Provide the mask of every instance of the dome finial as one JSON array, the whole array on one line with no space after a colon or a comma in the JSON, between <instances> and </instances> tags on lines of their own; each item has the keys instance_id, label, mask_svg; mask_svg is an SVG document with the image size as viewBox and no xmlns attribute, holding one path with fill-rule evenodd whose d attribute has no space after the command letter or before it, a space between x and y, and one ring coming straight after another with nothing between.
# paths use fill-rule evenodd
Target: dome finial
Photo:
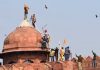
<instances>
[{"instance_id":1,"label":"dome finial","mask_svg":"<svg viewBox=\"0 0 100 70\"><path fill-rule=\"evenodd\" d=\"M25 2L24 7L24 20L27 20L27 17L29 8L27 4Z\"/></svg>"},{"instance_id":2,"label":"dome finial","mask_svg":"<svg viewBox=\"0 0 100 70\"><path fill-rule=\"evenodd\" d=\"M29 22L29 20L27 19L29 7L28 6L26 2L24 5L24 19L20 25L19 27L33 27Z\"/></svg>"}]
</instances>

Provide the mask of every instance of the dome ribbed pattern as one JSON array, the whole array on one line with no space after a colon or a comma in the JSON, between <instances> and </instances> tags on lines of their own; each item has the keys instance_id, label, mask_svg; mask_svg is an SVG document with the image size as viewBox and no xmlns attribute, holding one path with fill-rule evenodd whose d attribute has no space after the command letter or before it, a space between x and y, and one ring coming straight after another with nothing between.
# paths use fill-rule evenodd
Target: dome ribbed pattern
<instances>
[{"instance_id":1,"label":"dome ribbed pattern","mask_svg":"<svg viewBox=\"0 0 100 70\"><path fill-rule=\"evenodd\" d=\"M42 37L41 39L41 33L34 28L32 27L17 27L16 30L15 30L12 32L5 38L4 43L3 52L19 51L27 51L25 50L29 51L33 50L39 47L41 47L41 41Z\"/></svg>"}]
</instances>

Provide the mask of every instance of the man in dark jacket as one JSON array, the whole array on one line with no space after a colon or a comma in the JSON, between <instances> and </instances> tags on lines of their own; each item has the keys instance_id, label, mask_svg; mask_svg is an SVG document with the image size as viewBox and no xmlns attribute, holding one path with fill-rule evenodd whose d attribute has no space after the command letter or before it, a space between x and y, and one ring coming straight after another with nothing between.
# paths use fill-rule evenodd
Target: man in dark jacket
<instances>
[{"instance_id":1,"label":"man in dark jacket","mask_svg":"<svg viewBox=\"0 0 100 70\"><path fill-rule=\"evenodd\" d=\"M82 66L83 58L81 55L77 56L76 54L76 56L78 59L78 70L83 70Z\"/></svg>"},{"instance_id":2,"label":"man in dark jacket","mask_svg":"<svg viewBox=\"0 0 100 70\"><path fill-rule=\"evenodd\" d=\"M68 46L67 48L66 46L65 51L65 60L69 60L69 58L71 54Z\"/></svg>"},{"instance_id":3,"label":"man in dark jacket","mask_svg":"<svg viewBox=\"0 0 100 70\"><path fill-rule=\"evenodd\" d=\"M92 63L92 67L96 68L95 67L97 66L96 62L96 58L97 56L95 52L94 53L92 49L93 58Z\"/></svg>"},{"instance_id":4,"label":"man in dark jacket","mask_svg":"<svg viewBox=\"0 0 100 70\"><path fill-rule=\"evenodd\" d=\"M56 46L55 51L55 56L57 62L58 60L58 52L59 50Z\"/></svg>"}]
</instances>

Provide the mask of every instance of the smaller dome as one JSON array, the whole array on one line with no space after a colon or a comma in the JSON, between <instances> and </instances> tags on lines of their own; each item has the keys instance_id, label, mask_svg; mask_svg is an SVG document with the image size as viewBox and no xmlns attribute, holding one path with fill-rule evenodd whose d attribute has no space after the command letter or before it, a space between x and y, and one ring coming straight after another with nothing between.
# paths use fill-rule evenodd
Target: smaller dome
<instances>
[{"instance_id":1,"label":"smaller dome","mask_svg":"<svg viewBox=\"0 0 100 70\"><path fill-rule=\"evenodd\" d=\"M5 38L4 43L3 52L20 51L31 51L36 50L36 49L41 47L41 43L42 39L41 33L38 31L33 27L25 20L24 20L20 26L21 27L17 27L16 30L15 30L12 32Z\"/></svg>"}]
</instances>

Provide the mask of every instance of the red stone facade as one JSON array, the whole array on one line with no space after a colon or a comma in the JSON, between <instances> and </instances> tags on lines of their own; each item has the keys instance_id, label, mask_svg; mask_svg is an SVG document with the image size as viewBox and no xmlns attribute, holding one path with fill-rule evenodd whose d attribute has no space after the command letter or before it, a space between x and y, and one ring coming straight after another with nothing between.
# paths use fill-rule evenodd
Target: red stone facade
<instances>
[{"instance_id":1,"label":"red stone facade","mask_svg":"<svg viewBox=\"0 0 100 70\"><path fill-rule=\"evenodd\" d=\"M50 54L49 48L42 49L41 47L41 43L42 39L41 33L34 28L33 27L25 26L26 27L22 26L24 27L18 27L5 38L4 43L3 50L1 54L0 53L0 58L4 59L3 60L3 64L1 65L0 66L0 70L78 70L78 67L77 62L71 61L63 61L53 62L49 62L49 52ZM92 61L91 57L87 57L86 60L85 58L82 64L83 70L94 70L94 68L92 66ZM98 64L97 62L97 68L96 66L95 70L100 70L100 59L98 56L97 60Z\"/></svg>"}]
</instances>

